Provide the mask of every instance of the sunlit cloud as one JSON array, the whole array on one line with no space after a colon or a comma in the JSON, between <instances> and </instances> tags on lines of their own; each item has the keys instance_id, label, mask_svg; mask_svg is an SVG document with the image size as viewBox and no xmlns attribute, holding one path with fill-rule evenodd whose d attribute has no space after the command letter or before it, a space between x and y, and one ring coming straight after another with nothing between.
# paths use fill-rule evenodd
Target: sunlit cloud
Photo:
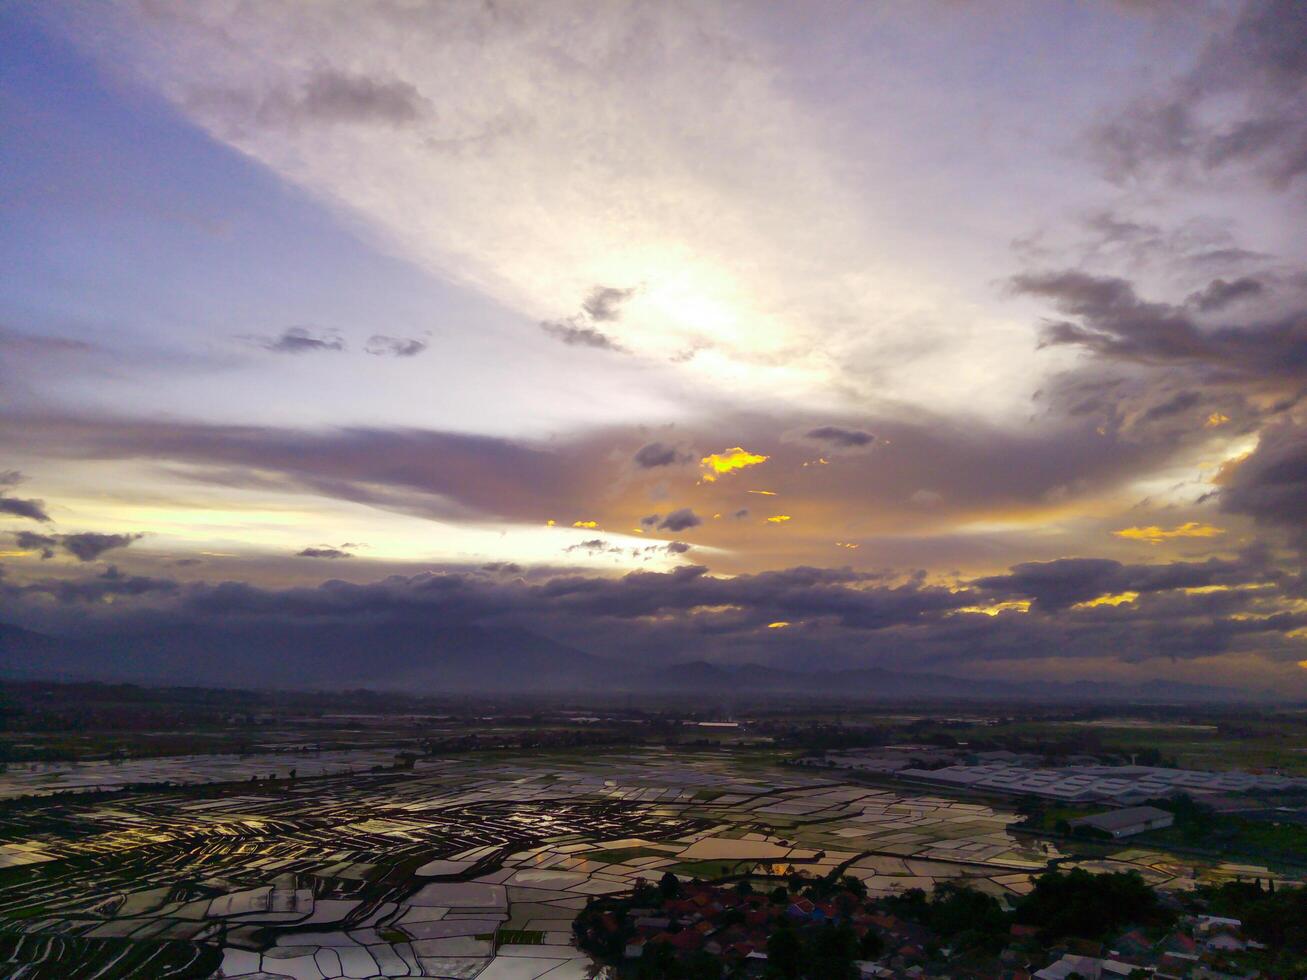
<instances>
[{"instance_id":1,"label":"sunlit cloud","mask_svg":"<svg viewBox=\"0 0 1307 980\"><path fill-rule=\"evenodd\" d=\"M573 522L572 528L590 529L594 529L598 527L598 522L591 520L580 520Z\"/></svg>"},{"instance_id":2,"label":"sunlit cloud","mask_svg":"<svg viewBox=\"0 0 1307 980\"><path fill-rule=\"evenodd\" d=\"M792 516L781 514L767 517L765 521L775 524L780 524L788 522L792 520Z\"/></svg>"},{"instance_id":3,"label":"sunlit cloud","mask_svg":"<svg viewBox=\"0 0 1307 980\"><path fill-rule=\"evenodd\" d=\"M1204 424L1206 428L1217 428L1229 422L1230 417L1221 412L1217 411L1213 411L1207 418Z\"/></svg>"},{"instance_id":4,"label":"sunlit cloud","mask_svg":"<svg viewBox=\"0 0 1307 980\"><path fill-rule=\"evenodd\" d=\"M788 627L792 624L787 621L776 621L768 624L768 629L783 629Z\"/></svg>"},{"instance_id":5,"label":"sunlit cloud","mask_svg":"<svg viewBox=\"0 0 1307 980\"><path fill-rule=\"evenodd\" d=\"M702 478L704 482L715 482L719 476L761 464L767 461L770 457L766 455L749 452L739 446L717 453L713 453L703 457L700 462L704 470Z\"/></svg>"},{"instance_id":6,"label":"sunlit cloud","mask_svg":"<svg viewBox=\"0 0 1307 980\"><path fill-rule=\"evenodd\" d=\"M1158 544L1170 540L1184 538L1208 538L1225 534L1225 529L1198 522L1187 522L1169 529L1156 525L1129 527L1112 532L1115 536L1130 540L1142 541L1152 544Z\"/></svg>"},{"instance_id":7,"label":"sunlit cloud","mask_svg":"<svg viewBox=\"0 0 1307 980\"><path fill-rule=\"evenodd\" d=\"M954 614L976 614L995 617L1004 612L1028 613L1031 606L1031 600L1019 599L1021 600L1010 600L981 605L972 605L958 608Z\"/></svg>"},{"instance_id":8,"label":"sunlit cloud","mask_svg":"<svg viewBox=\"0 0 1307 980\"><path fill-rule=\"evenodd\" d=\"M1139 593L1131 590L1126 592L1102 595L1080 603L1074 604L1071 608L1078 609L1090 609L1105 606L1118 606L1132 603L1139 599Z\"/></svg>"}]
</instances>

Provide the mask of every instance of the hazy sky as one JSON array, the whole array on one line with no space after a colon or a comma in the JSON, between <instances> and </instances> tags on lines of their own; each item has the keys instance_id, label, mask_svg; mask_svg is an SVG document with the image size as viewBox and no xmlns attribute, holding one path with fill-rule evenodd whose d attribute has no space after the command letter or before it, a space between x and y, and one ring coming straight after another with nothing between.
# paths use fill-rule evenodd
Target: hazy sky
<instances>
[{"instance_id":1,"label":"hazy sky","mask_svg":"<svg viewBox=\"0 0 1307 980\"><path fill-rule=\"evenodd\" d=\"M58 633L227 617L401 615L440 624L510 622L602 655L841 667L868 664L978 676L1179 680L1307 693L1307 223L1307 8L1296 2L649 3L140 2L11 4L0 7L0 501L3 619Z\"/></svg>"}]
</instances>

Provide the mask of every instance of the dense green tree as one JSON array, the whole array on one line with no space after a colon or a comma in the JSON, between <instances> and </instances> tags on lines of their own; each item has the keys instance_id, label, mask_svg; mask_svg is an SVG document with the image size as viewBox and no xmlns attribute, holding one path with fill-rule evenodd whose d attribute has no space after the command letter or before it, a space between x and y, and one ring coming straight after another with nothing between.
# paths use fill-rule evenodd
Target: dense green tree
<instances>
[{"instance_id":1,"label":"dense green tree","mask_svg":"<svg viewBox=\"0 0 1307 980\"><path fill-rule=\"evenodd\" d=\"M659 884L659 891L664 900L677 898L681 893L681 884L674 872L668 871L661 878Z\"/></svg>"},{"instance_id":2,"label":"dense green tree","mask_svg":"<svg viewBox=\"0 0 1307 980\"><path fill-rule=\"evenodd\" d=\"M857 936L847 924L827 924L812 932L803 949L803 975L814 980L857 980L858 971L855 965L859 950Z\"/></svg>"},{"instance_id":3,"label":"dense green tree","mask_svg":"<svg viewBox=\"0 0 1307 980\"><path fill-rule=\"evenodd\" d=\"M1064 874L1053 870L1036 878L1034 889L1018 904L1015 918L1019 922L1038 926L1045 937L1050 939L1067 936L1098 939L1129 925L1166 925L1175 917L1160 906L1156 895L1137 872L1094 874L1078 868Z\"/></svg>"},{"instance_id":4,"label":"dense green tree","mask_svg":"<svg viewBox=\"0 0 1307 980\"><path fill-rule=\"evenodd\" d=\"M767 971L769 976L786 980L798 980L802 963L802 942L793 928L782 922L769 934L767 944L768 966Z\"/></svg>"}]
</instances>

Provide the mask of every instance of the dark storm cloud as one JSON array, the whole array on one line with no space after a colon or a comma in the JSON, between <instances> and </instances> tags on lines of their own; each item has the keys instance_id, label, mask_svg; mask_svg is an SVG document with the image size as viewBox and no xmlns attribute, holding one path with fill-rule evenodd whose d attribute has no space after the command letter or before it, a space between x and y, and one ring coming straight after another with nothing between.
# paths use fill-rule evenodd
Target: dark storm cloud
<instances>
[{"instance_id":1,"label":"dark storm cloud","mask_svg":"<svg viewBox=\"0 0 1307 980\"><path fill-rule=\"evenodd\" d=\"M1282 574L1254 556L1238 560L1213 559L1203 562L1128 565L1114 560L1098 558L1073 558L1015 564L1008 574L975 579L972 586L1005 598L1027 598L1048 610L1057 610L1101 596L1129 592L1146 593L1274 581Z\"/></svg>"},{"instance_id":2,"label":"dark storm cloud","mask_svg":"<svg viewBox=\"0 0 1307 980\"><path fill-rule=\"evenodd\" d=\"M137 460L168 464L184 479L215 485L310 493L418 516L460 520L485 518L536 523L558 513L577 513L613 526L637 519L649 497L641 490L615 491L614 460L621 460L623 473L672 474L671 469L641 471L629 456L633 433L625 429L601 431L572 439L535 443L418 429L357 428L316 430L92 418L0 416L0 450L38 440L46 455L65 460ZM719 445L742 444L773 457L758 473L785 503L785 513L806 502L829 514L850 507L902 532L905 520L936 523L997 508L1039 507L1112 486L1158 464L1166 447L1122 442L1082 421L1004 430L975 420L938 420L920 412L910 420L876 420L882 454L848 453L818 473L801 468L812 452L810 445L778 438L777 432L806 432L816 426L769 416L736 416L686 433L687 441ZM694 487L687 471L685 486L671 490L696 511L732 515L743 509L740 490L754 488L738 479ZM846 536L845 529L821 528L796 514L790 538L810 530L832 540ZM908 502L923 487L939 494L939 505L927 511ZM738 533L739 521L715 522L704 534ZM667 511L645 513L644 527L657 526Z\"/></svg>"},{"instance_id":3,"label":"dark storm cloud","mask_svg":"<svg viewBox=\"0 0 1307 980\"><path fill-rule=\"evenodd\" d=\"M653 442L641 447L635 454L633 458L637 466L643 469L657 468L691 461L693 457L686 453L682 453L674 447L661 442Z\"/></svg>"},{"instance_id":4,"label":"dark storm cloud","mask_svg":"<svg viewBox=\"0 0 1307 980\"><path fill-rule=\"evenodd\" d=\"M354 557L351 553L342 549L329 546L312 546L307 547L296 553L296 557L323 559L345 559Z\"/></svg>"},{"instance_id":5,"label":"dark storm cloud","mask_svg":"<svg viewBox=\"0 0 1307 980\"><path fill-rule=\"evenodd\" d=\"M59 542L56 536L26 531L20 531L14 535L16 546L21 549L39 552L42 559L47 560L53 559L55 555L55 549Z\"/></svg>"},{"instance_id":6,"label":"dark storm cloud","mask_svg":"<svg viewBox=\"0 0 1307 980\"><path fill-rule=\"evenodd\" d=\"M388 356L402 358L407 358L416 356L428 349L428 342L414 338L403 338L377 334L370 337L364 349L367 354L375 356Z\"/></svg>"},{"instance_id":7,"label":"dark storm cloud","mask_svg":"<svg viewBox=\"0 0 1307 980\"><path fill-rule=\"evenodd\" d=\"M260 93L229 89L208 88L193 92L187 101L190 105L219 115L227 125L243 129L249 127L297 129L312 125L375 125L402 126L419 122L431 113L431 105L414 86L406 82L349 73L334 69L319 69L297 85L276 85Z\"/></svg>"},{"instance_id":8,"label":"dark storm cloud","mask_svg":"<svg viewBox=\"0 0 1307 980\"><path fill-rule=\"evenodd\" d=\"M1257 447L1249 457L1236 465L1220 491L1220 504L1225 511L1249 515L1260 523L1284 525L1295 530L1301 541L1307 541L1307 427L1285 420L1263 429Z\"/></svg>"},{"instance_id":9,"label":"dark storm cloud","mask_svg":"<svg viewBox=\"0 0 1307 980\"><path fill-rule=\"evenodd\" d=\"M445 629L466 625L522 628L581 647L651 663L667 662L689 648L708 658L771 659L789 665L813 655L825 666L881 662L903 667L1059 656L1140 661L1161 658L1201 658L1232 650L1253 649L1280 660L1303 659L1304 643L1288 634L1307 625L1307 614L1285 603L1285 582L1251 557L1240 561L1127 565L1095 558L1014 567L1009 574L948 587L928 584L918 576L903 578L843 569L800 567L729 577L714 577L702 566L603 577L557 572L544 579L487 576L482 569L398 576L362 585L332 580L319 586L272 590L236 582L190 584L110 573L88 578L11 583L0 577L0 593L18 611L28 607L72 633L129 631L156 627L273 627L290 624L374 623ZM984 603L1017 596L1034 598L1030 612L983 613ZM1117 588L1139 592L1138 598L1118 605L1074 606ZM775 635L766 625L777 620L794 624L789 636ZM1193 588L1223 584L1239 587L1198 593ZM109 594L117 598L112 605L90 605Z\"/></svg>"},{"instance_id":10,"label":"dark storm cloud","mask_svg":"<svg viewBox=\"0 0 1307 980\"><path fill-rule=\"evenodd\" d=\"M622 305L637 292L637 288L626 288L602 287L596 286L583 302L582 309L593 321L600 322L614 321L620 318Z\"/></svg>"},{"instance_id":11,"label":"dark storm cloud","mask_svg":"<svg viewBox=\"0 0 1307 980\"><path fill-rule=\"evenodd\" d=\"M1215 170L1245 163L1281 187L1307 173L1307 7L1299 0L1251 0L1229 30L1212 39L1195 66L1175 81L1165 95L1145 98L1099 128L1094 139L1110 174L1118 178L1133 177L1159 166L1172 173Z\"/></svg>"},{"instance_id":12,"label":"dark storm cloud","mask_svg":"<svg viewBox=\"0 0 1307 980\"><path fill-rule=\"evenodd\" d=\"M1260 280L1250 277L1240 277L1231 281L1217 278L1203 289L1191 294L1186 300L1186 304L1204 313L1219 311L1239 300L1264 293L1266 287Z\"/></svg>"},{"instance_id":13,"label":"dark storm cloud","mask_svg":"<svg viewBox=\"0 0 1307 980\"><path fill-rule=\"evenodd\" d=\"M125 547L144 536L140 533L130 534L108 534L93 532L82 532L70 534L41 534L23 531L13 535L17 546L22 549L39 551L43 560L54 558L55 548L59 547L82 562L92 561L108 551Z\"/></svg>"},{"instance_id":14,"label":"dark storm cloud","mask_svg":"<svg viewBox=\"0 0 1307 980\"><path fill-rule=\"evenodd\" d=\"M82 562L94 561L108 551L127 547L144 536L140 533L112 534L93 532L80 532L58 536L61 547Z\"/></svg>"},{"instance_id":15,"label":"dark storm cloud","mask_svg":"<svg viewBox=\"0 0 1307 980\"><path fill-rule=\"evenodd\" d=\"M668 530L674 532L678 532L701 525L704 521L689 507L675 510L667 514L657 525L660 530Z\"/></svg>"},{"instance_id":16,"label":"dark storm cloud","mask_svg":"<svg viewBox=\"0 0 1307 980\"><path fill-rule=\"evenodd\" d=\"M592 554L607 551L620 552L621 548L613 548L603 539L589 539L567 547L563 551L570 553L581 551L592 553Z\"/></svg>"},{"instance_id":17,"label":"dark storm cloud","mask_svg":"<svg viewBox=\"0 0 1307 980\"><path fill-rule=\"evenodd\" d=\"M833 425L826 425L812 429L804 434L807 439L839 449L857 449L870 447L876 440L876 436L872 433L864 430L847 428Z\"/></svg>"},{"instance_id":18,"label":"dark storm cloud","mask_svg":"<svg viewBox=\"0 0 1307 980\"><path fill-rule=\"evenodd\" d=\"M674 554L683 554L691 550L692 546L687 543L674 541L669 543L665 546L665 550L669 553Z\"/></svg>"},{"instance_id":19,"label":"dark storm cloud","mask_svg":"<svg viewBox=\"0 0 1307 980\"><path fill-rule=\"evenodd\" d=\"M43 523L50 522L51 519L46 511L43 500L19 498L7 495L4 491L25 481L24 475L14 469L9 471L0 471L0 514L29 519Z\"/></svg>"},{"instance_id":20,"label":"dark storm cloud","mask_svg":"<svg viewBox=\"0 0 1307 980\"><path fill-rule=\"evenodd\" d=\"M592 464L592 456L611 451L606 443L597 448L587 444L539 446L503 439L412 429L342 429L318 431L256 427L104 420L0 417L0 444L26 444L40 432L48 453L72 459L149 459L188 464L188 477L221 485L296 489L417 515L456 518L474 515L536 520L543 509L590 498L607 477Z\"/></svg>"},{"instance_id":21,"label":"dark storm cloud","mask_svg":"<svg viewBox=\"0 0 1307 980\"><path fill-rule=\"evenodd\" d=\"M49 522L51 519L45 509L44 501L33 499L27 499L4 496L0 496L0 514L30 519L39 522Z\"/></svg>"},{"instance_id":22,"label":"dark storm cloud","mask_svg":"<svg viewBox=\"0 0 1307 980\"><path fill-rule=\"evenodd\" d=\"M1199 366L1252 377L1307 375L1307 309L1249 324L1202 327L1185 308L1139 299L1131 283L1121 278L1096 276L1076 270L1020 274L1011 281L1016 292L1048 299L1061 312L1079 321L1054 321L1045 325L1044 344L1079 346L1105 358L1157 366Z\"/></svg>"},{"instance_id":23,"label":"dark storm cloud","mask_svg":"<svg viewBox=\"0 0 1307 980\"><path fill-rule=\"evenodd\" d=\"M315 332L306 327L298 326L287 329L277 337L248 337L250 341L267 350L278 353L297 354L325 351L342 351L346 348L343 339L334 331Z\"/></svg>"},{"instance_id":24,"label":"dark storm cloud","mask_svg":"<svg viewBox=\"0 0 1307 980\"><path fill-rule=\"evenodd\" d=\"M584 323L573 319L554 321L545 321L540 324L541 330L569 346L578 346L624 353L624 348L608 335Z\"/></svg>"},{"instance_id":25,"label":"dark storm cloud","mask_svg":"<svg viewBox=\"0 0 1307 980\"><path fill-rule=\"evenodd\" d=\"M100 574L93 577L76 579L46 578L23 584L11 584L0 580L0 594L19 601L30 596L53 600L62 605L74 606L101 603L110 598L126 600L174 596L182 589L178 582L167 579L122 574L116 566L110 565Z\"/></svg>"},{"instance_id":26,"label":"dark storm cloud","mask_svg":"<svg viewBox=\"0 0 1307 980\"><path fill-rule=\"evenodd\" d=\"M1179 392L1167 399L1151 406L1144 411L1143 416L1144 421L1154 421L1187 412L1204 403L1204 395L1191 390Z\"/></svg>"}]
</instances>

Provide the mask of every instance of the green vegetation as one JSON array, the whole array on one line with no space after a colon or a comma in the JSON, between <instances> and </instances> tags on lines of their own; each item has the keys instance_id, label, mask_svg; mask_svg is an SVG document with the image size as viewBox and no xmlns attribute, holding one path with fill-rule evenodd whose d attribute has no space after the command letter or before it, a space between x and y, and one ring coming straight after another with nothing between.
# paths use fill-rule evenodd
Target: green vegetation
<instances>
[{"instance_id":1,"label":"green vegetation","mask_svg":"<svg viewBox=\"0 0 1307 980\"><path fill-rule=\"evenodd\" d=\"M1307 863L1307 825L1263 819L1252 819L1234 814L1222 814L1203 803L1182 794L1168 799L1150 801L1150 805L1171 811L1176 816L1173 826L1146 834L1139 839L1159 846L1179 846L1218 850L1224 854L1238 854L1301 866Z\"/></svg>"},{"instance_id":2,"label":"green vegetation","mask_svg":"<svg viewBox=\"0 0 1307 980\"><path fill-rule=\"evenodd\" d=\"M1016 906L1015 922L1038 927L1043 937L1050 940L1068 936L1100 940L1130 924L1159 928L1169 926L1176 916L1159 904L1157 895L1137 872L1093 874L1082 869L1074 869L1066 873L1050 872L1037 877L1034 889Z\"/></svg>"},{"instance_id":3,"label":"green vegetation","mask_svg":"<svg viewBox=\"0 0 1307 980\"><path fill-rule=\"evenodd\" d=\"M667 851L648 847L634 846L636 847L620 848L586 852L582 856L587 860L603 863L622 863L646 857L654 857L665 858L669 856Z\"/></svg>"},{"instance_id":4,"label":"green vegetation","mask_svg":"<svg viewBox=\"0 0 1307 980\"><path fill-rule=\"evenodd\" d=\"M497 935L497 946L510 945L540 945L544 943L545 935L542 930L500 930Z\"/></svg>"}]
</instances>

